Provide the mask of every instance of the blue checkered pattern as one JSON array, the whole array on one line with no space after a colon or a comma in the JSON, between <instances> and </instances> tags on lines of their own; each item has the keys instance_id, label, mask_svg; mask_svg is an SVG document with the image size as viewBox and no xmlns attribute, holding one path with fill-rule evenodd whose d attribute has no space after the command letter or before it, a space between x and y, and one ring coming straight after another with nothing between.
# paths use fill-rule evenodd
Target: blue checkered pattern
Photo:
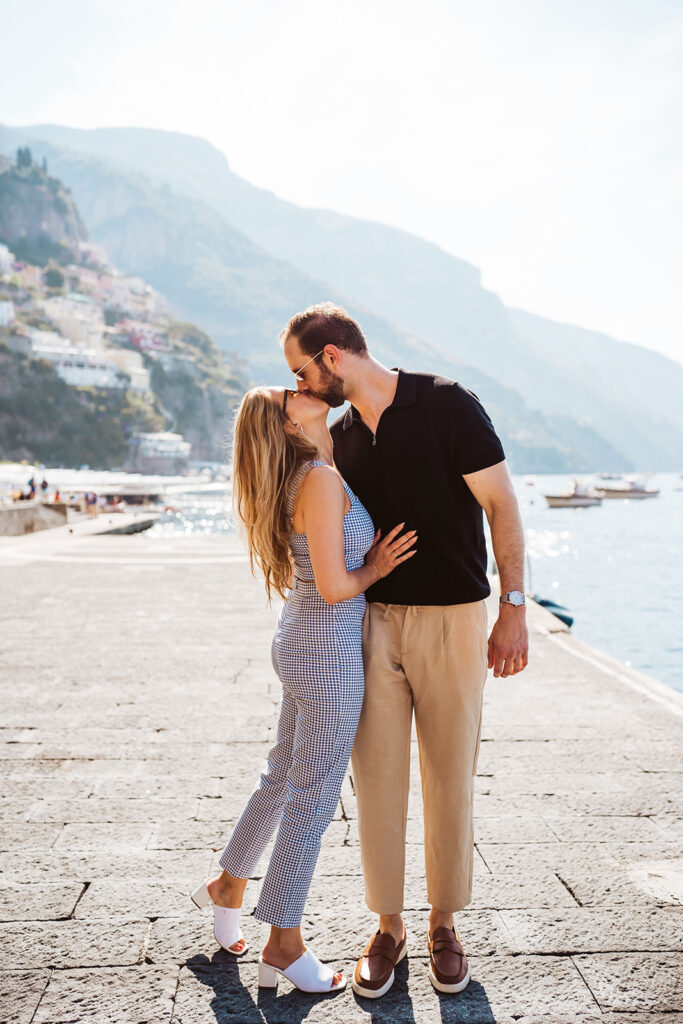
<instances>
[{"instance_id":1,"label":"blue checkered pattern","mask_svg":"<svg viewBox=\"0 0 683 1024\"><path fill-rule=\"evenodd\" d=\"M300 924L323 834L333 816L348 764L363 700L364 679L361 646L361 627L366 604L364 595L329 606L316 591L306 535L290 533L295 578L291 593L280 616L271 649L273 666L282 683L283 693L276 743L269 752L267 769L249 800L218 863L235 877L246 878L252 876L263 852L277 827L276 841L255 912L257 919L279 927L294 927ZM345 483L352 506L344 519L345 562L349 571L360 567L374 538L373 520ZM325 464L314 460L303 465L295 477L287 506L291 518L297 488L312 466Z\"/></svg>"}]
</instances>

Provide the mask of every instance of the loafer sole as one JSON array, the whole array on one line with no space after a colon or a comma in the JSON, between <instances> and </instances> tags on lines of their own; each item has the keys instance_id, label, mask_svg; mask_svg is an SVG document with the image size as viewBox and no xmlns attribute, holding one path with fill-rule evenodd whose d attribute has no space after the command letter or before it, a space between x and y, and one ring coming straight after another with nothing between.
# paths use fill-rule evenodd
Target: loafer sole
<instances>
[{"instance_id":1,"label":"loafer sole","mask_svg":"<svg viewBox=\"0 0 683 1024\"><path fill-rule=\"evenodd\" d=\"M448 994L453 994L462 991L468 984L470 980L470 972L469 967L465 976L460 982L454 983L446 983L439 981L430 965L429 974L430 980L433 986L437 991Z\"/></svg>"},{"instance_id":2,"label":"loafer sole","mask_svg":"<svg viewBox=\"0 0 683 1024\"><path fill-rule=\"evenodd\" d=\"M353 989L356 994L365 998L374 999L380 998L388 992L394 983L395 979L395 972L393 968L390 975L386 983L378 989L374 989L366 988L356 982L354 977L351 983ZM403 950L398 957L395 966L407 955L407 943Z\"/></svg>"}]
</instances>

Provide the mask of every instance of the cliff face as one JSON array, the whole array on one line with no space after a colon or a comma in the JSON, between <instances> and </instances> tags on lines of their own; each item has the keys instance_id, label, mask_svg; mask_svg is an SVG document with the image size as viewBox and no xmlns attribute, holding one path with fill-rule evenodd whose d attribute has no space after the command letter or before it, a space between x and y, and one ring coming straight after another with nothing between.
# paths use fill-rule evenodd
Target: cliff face
<instances>
[{"instance_id":1,"label":"cliff face","mask_svg":"<svg viewBox=\"0 0 683 1024\"><path fill-rule=\"evenodd\" d=\"M19 166L4 161L0 166L0 240L9 246L18 258L41 265L53 257L68 263L77 257L79 242L87 240L87 232L69 192L59 180L51 177L37 165Z\"/></svg>"}]
</instances>

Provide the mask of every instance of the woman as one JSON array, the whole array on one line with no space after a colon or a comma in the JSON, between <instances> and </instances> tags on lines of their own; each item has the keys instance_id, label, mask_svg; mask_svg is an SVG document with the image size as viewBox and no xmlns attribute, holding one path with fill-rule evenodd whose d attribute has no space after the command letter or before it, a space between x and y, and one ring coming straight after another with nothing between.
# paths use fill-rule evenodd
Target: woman
<instances>
[{"instance_id":1,"label":"woman","mask_svg":"<svg viewBox=\"0 0 683 1024\"><path fill-rule=\"evenodd\" d=\"M339 992L347 985L343 974L331 972L304 944L299 926L323 835L334 813L349 760L363 697L361 629L365 606L364 590L414 554L415 531L399 535L404 523L380 540L368 514L334 468L331 437L327 425L328 405L307 393L278 388L255 388L245 395L236 418L233 453L234 508L245 528L252 568L262 571L269 598L276 592L286 599L272 644L272 661L284 689L276 743L268 754L268 766L246 806L219 861L223 874L202 884L191 898L200 908L213 902L215 935L221 946L238 957L248 950L238 924L246 882L277 827L277 836L254 916L271 925L271 933L259 959L259 986L276 987L279 973L305 992Z\"/></svg>"}]
</instances>

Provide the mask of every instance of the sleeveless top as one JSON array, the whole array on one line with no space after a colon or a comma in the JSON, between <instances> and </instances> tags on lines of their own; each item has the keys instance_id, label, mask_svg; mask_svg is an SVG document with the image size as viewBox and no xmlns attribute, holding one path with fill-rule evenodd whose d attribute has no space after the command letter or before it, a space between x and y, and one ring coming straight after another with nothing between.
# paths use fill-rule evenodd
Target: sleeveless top
<instances>
[{"instance_id":1,"label":"sleeveless top","mask_svg":"<svg viewBox=\"0 0 683 1024\"><path fill-rule=\"evenodd\" d=\"M341 478L345 490L351 502L350 508L344 517L344 551L347 571L358 569L364 564L366 554L373 542L375 532L372 520L368 512L343 479ZM295 533L292 525L289 537L289 544L293 560L295 581L314 583L314 577L306 533ZM296 497L301 482L312 467L328 465L320 460L310 460L302 463L292 480L286 506L287 513L291 525Z\"/></svg>"}]
</instances>

